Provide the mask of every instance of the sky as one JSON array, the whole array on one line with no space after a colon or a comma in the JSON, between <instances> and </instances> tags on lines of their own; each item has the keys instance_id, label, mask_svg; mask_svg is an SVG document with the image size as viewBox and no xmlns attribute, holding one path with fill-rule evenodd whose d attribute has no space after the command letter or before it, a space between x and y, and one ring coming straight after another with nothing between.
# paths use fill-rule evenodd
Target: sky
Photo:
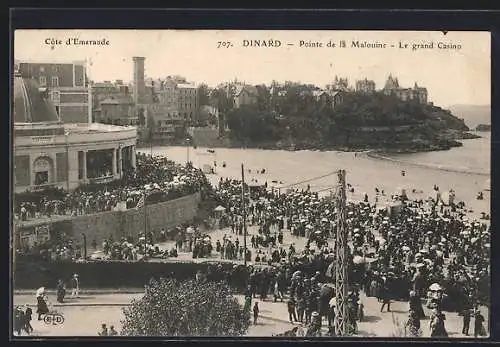
<instances>
[{"instance_id":1,"label":"sky","mask_svg":"<svg viewBox=\"0 0 500 347\"><path fill-rule=\"evenodd\" d=\"M236 79L251 84L269 84L274 80L279 82L290 81L315 84L320 87L332 82L335 75L348 78L352 85L356 80L367 78L375 81L377 90L382 88L389 74L398 77L400 87L413 87L415 82L428 89L429 100L440 106L459 104L489 105L491 96L490 32L447 32L386 31L268 31L216 30L16 30L14 36L14 60L60 62L89 59L93 62L88 72L92 81L98 81L122 79L127 82L132 80L133 73L132 56L145 56L146 77L161 78L171 75L180 75L195 83L206 83L210 86ZM245 40L280 40L281 47L244 47ZM73 38L84 40L107 40L108 45L90 46L66 45L67 40ZM386 48L362 48L352 47L352 41L386 44ZM455 49L438 49L438 43L455 45ZM422 48L412 49L414 45L432 43L432 48ZM306 47L305 43L322 43L322 47ZM346 48L338 47L341 40L345 40ZM329 41L335 43L336 47L326 47ZM51 39L58 40L60 44L51 45ZM225 48L218 42L231 42Z\"/></svg>"}]
</instances>

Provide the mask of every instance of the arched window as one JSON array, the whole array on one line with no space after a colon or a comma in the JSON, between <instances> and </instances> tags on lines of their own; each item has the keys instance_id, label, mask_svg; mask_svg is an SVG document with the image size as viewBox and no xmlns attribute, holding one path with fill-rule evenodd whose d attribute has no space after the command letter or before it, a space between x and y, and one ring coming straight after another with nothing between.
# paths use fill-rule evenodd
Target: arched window
<instances>
[{"instance_id":1,"label":"arched window","mask_svg":"<svg viewBox=\"0 0 500 347\"><path fill-rule=\"evenodd\" d=\"M47 184L53 182L53 163L51 158L47 156L43 156L36 159L33 163L34 182L32 183L35 185L40 185Z\"/></svg>"}]
</instances>

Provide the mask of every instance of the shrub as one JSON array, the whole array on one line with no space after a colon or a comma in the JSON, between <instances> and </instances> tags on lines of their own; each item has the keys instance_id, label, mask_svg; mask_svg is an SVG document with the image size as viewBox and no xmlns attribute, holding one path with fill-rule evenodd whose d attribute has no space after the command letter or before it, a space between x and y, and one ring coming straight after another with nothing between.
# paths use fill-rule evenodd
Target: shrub
<instances>
[{"instance_id":1,"label":"shrub","mask_svg":"<svg viewBox=\"0 0 500 347\"><path fill-rule=\"evenodd\" d=\"M121 334L127 336L241 336L245 334L250 324L250 312L242 307L231 293L230 288L221 283L191 280L182 282L172 279L162 278L158 280L152 279L143 298L133 301L130 306L124 309L125 320L123 321Z\"/></svg>"}]
</instances>

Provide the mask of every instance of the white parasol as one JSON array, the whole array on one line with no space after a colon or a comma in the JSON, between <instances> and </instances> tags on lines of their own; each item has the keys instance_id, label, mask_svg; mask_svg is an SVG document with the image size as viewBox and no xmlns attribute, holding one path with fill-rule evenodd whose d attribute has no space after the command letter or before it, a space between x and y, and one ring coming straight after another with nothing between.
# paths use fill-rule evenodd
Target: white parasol
<instances>
[{"instance_id":1,"label":"white parasol","mask_svg":"<svg viewBox=\"0 0 500 347\"><path fill-rule=\"evenodd\" d=\"M430 291L442 291L443 289L443 287L437 283L433 283L429 288Z\"/></svg>"},{"instance_id":2,"label":"white parasol","mask_svg":"<svg viewBox=\"0 0 500 347\"><path fill-rule=\"evenodd\" d=\"M40 287L36 292L36 297L37 297L41 296L45 294L45 287Z\"/></svg>"},{"instance_id":3,"label":"white parasol","mask_svg":"<svg viewBox=\"0 0 500 347\"><path fill-rule=\"evenodd\" d=\"M356 264L363 264L365 263L365 259L363 257L359 256L355 256L353 259L353 263Z\"/></svg>"}]
</instances>

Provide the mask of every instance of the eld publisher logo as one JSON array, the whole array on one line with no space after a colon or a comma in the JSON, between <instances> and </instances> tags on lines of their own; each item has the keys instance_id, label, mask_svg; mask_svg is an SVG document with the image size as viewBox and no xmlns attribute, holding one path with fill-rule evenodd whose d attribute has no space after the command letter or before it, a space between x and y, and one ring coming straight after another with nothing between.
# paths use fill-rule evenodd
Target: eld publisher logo
<instances>
[{"instance_id":1,"label":"eld publisher logo","mask_svg":"<svg viewBox=\"0 0 500 347\"><path fill-rule=\"evenodd\" d=\"M63 315L61 313L53 312L45 315L44 320L45 324L50 325L61 325L63 324L65 320Z\"/></svg>"}]
</instances>

